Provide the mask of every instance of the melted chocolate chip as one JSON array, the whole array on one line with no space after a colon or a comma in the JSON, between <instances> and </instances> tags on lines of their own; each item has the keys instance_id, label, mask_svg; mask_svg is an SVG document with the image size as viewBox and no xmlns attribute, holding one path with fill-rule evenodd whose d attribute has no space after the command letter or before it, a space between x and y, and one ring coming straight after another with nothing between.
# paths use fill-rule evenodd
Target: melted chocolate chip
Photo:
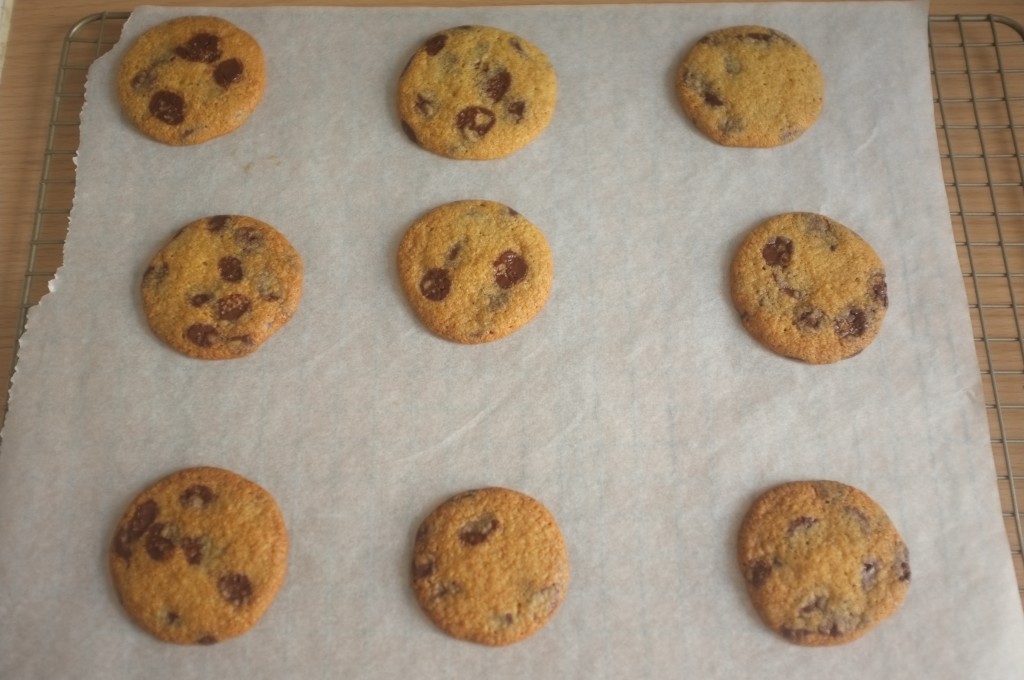
<instances>
[{"instance_id":1,"label":"melted chocolate chip","mask_svg":"<svg viewBox=\"0 0 1024 680\"><path fill-rule=\"evenodd\" d=\"M196 640L196 643L202 645L212 645L217 643L218 639L214 636L209 634L201 637Z\"/></svg>"},{"instance_id":2,"label":"melted chocolate chip","mask_svg":"<svg viewBox=\"0 0 1024 680\"><path fill-rule=\"evenodd\" d=\"M459 538L464 544L472 546L478 545L486 541L494 531L500 527L500 522L492 514L487 513L467 523L460 529Z\"/></svg>"},{"instance_id":3,"label":"melted chocolate chip","mask_svg":"<svg viewBox=\"0 0 1024 680\"><path fill-rule=\"evenodd\" d=\"M138 72L130 82L131 88L138 90L147 90L154 84L155 78L149 69Z\"/></svg>"},{"instance_id":4,"label":"melted chocolate chip","mask_svg":"<svg viewBox=\"0 0 1024 680\"><path fill-rule=\"evenodd\" d=\"M186 560L191 565L198 565L202 562L204 541L201 537L186 537L181 540L180 545Z\"/></svg>"},{"instance_id":5,"label":"melted chocolate chip","mask_svg":"<svg viewBox=\"0 0 1024 680\"><path fill-rule=\"evenodd\" d=\"M219 39L215 36L206 32L201 32L192 36L188 42L183 45L179 46L175 49L175 54L189 61L204 63L212 63L216 61L220 58L221 54L219 47Z\"/></svg>"},{"instance_id":6,"label":"melted chocolate chip","mask_svg":"<svg viewBox=\"0 0 1024 680\"><path fill-rule=\"evenodd\" d=\"M820 521L816 518L805 516L801 516L791 521L788 528L788 535L791 536L799 531L806 531L816 524Z\"/></svg>"},{"instance_id":7,"label":"melted chocolate chip","mask_svg":"<svg viewBox=\"0 0 1024 680\"><path fill-rule=\"evenodd\" d=\"M772 571L772 567L770 563L765 560L757 560L750 566L750 575L749 579L751 584L756 588L762 587L766 582Z\"/></svg>"},{"instance_id":8,"label":"melted chocolate chip","mask_svg":"<svg viewBox=\"0 0 1024 680\"><path fill-rule=\"evenodd\" d=\"M874 299L881 304L883 308L887 308L888 304L887 285L884 272L876 272L871 279L871 288Z\"/></svg>"},{"instance_id":9,"label":"melted chocolate chip","mask_svg":"<svg viewBox=\"0 0 1024 680\"><path fill-rule=\"evenodd\" d=\"M429 118L433 117L436 113L437 108L435 102L422 94L417 94L417 97L415 105L416 110L420 112L424 117Z\"/></svg>"},{"instance_id":10,"label":"melted chocolate chip","mask_svg":"<svg viewBox=\"0 0 1024 680\"><path fill-rule=\"evenodd\" d=\"M217 331L213 326L206 324L197 324L190 325L186 331L186 336L188 340L199 347L208 348L213 346L215 338L219 335Z\"/></svg>"},{"instance_id":11,"label":"melted chocolate chip","mask_svg":"<svg viewBox=\"0 0 1024 680\"><path fill-rule=\"evenodd\" d=\"M159 508L157 503L151 499L144 502L137 507L125 530L125 537L128 542L133 542L142 536L154 522L159 513Z\"/></svg>"},{"instance_id":12,"label":"melted chocolate chip","mask_svg":"<svg viewBox=\"0 0 1024 680\"><path fill-rule=\"evenodd\" d=\"M247 296L237 293L233 293L222 298L217 301L217 319L225 321L236 321L249 311L251 307L251 301Z\"/></svg>"},{"instance_id":13,"label":"melted chocolate chip","mask_svg":"<svg viewBox=\"0 0 1024 680\"><path fill-rule=\"evenodd\" d=\"M237 607L247 604L251 597L252 593L252 586L250 581L246 575L238 573L232 573L221 577L218 581L218 590L221 596L228 602Z\"/></svg>"},{"instance_id":14,"label":"melted chocolate chip","mask_svg":"<svg viewBox=\"0 0 1024 680\"><path fill-rule=\"evenodd\" d=\"M228 215L218 215L207 218L207 226L210 232L220 232L227 226L230 216Z\"/></svg>"},{"instance_id":15,"label":"melted chocolate chip","mask_svg":"<svg viewBox=\"0 0 1024 680\"><path fill-rule=\"evenodd\" d=\"M177 612L173 611L168 611L165 616L166 624L172 625L176 623L180 620L180 616Z\"/></svg>"},{"instance_id":16,"label":"melted chocolate chip","mask_svg":"<svg viewBox=\"0 0 1024 680\"><path fill-rule=\"evenodd\" d=\"M836 319L834 325L836 334L841 339L860 337L867 331L867 317L864 311L858 308L851 308L847 314Z\"/></svg>"},{"instance_id":17,"label":"melted chocolate chip","mask_svg":"<svg viewBox=\"0 0 1024 680\"><path fill-rule=\"evenodd\" d=\"M862 563L861 576L861 583L864 590L869 591L877 585L879 574L879 563L875 558L870 558Z\"/></svg>"},{"instance_id":18,"label":"melted chocolate chip","mask_svg":"<svg viewBox=\"0 0 1024 680\"><path fill-rule=\"evenodd\" d=\"M419 579L426 578L432 575L436 569L436 564L434 558L428 558L421 560L414 560L413 567L413 579Z\"/></svg>"},{"instance_id":19,"label":"melted chocolate chip","mask_svg":"<svg viewBox=\"0 0 1024 680\"><path fill-rule=\"evenodd\" d=\"M745 129L745 124L741 118L730 116L725 119L719 126L719 131L726 135L737 134Z\"/></svg>"},{"instance_id":20,"label":"melted chocolate chip","mask_svg":"<svg viewBox=\"0 0 1024 680\"><path fill-rule=\"evenodd\" d=\"M520 123L524 117L526 105L524 101L519 100L508 104L506 108L511 115L515 117L515 123Z\"/></svg>"},{"instance_id":21,"label":"melted chocolate chip","mask_svg":"<svg viewBox=\"0 0 1024 680\"><path fill-rule=\"evenodd\" d=\"M510 250L504 252L492 263L495 271L494 278L497 285L503 289L509 289L524 278L527 274L528 270L528 266L524 258L519 254Z\"/></svg>"},{"instance_id":22,"label":"melted chocolate chip","mask_svg":"<svg viewBox=\"0 0 1024 680\"><path fill-rule=\"evenodd\" d=\"M440 268L434 268L427 271L421 280L420 285L420 291L423 296L432 301L440 301L445 299L449 294L451 287L451 280L447 270Z\"/></svg>"},{"instance_id":23,"label":"melted chocolate chip","mask_svg":"<svg viewBox=\"0 0 1024 680\"><path fill-rule=\"evenodd\" d=\"M515 38L510 39L510 43L515 50L521 54L525 56L526 53L520 42Z\"/></svg>"},{"instance_id":24,"label":"melted chocolate chip","mask_svg":"<svg viewBox=\"0 0 1024 680\"><path fill-rule=\"evenodd\" d=\"M201 484L194 484L185 489L179 496L179 500L182 506L188 508L201 508L211 503L216 497L214 492L208 486Z\"/></svg>"},{"instance_id":25,"label":"melted chocolate chip","mask_svg":"<svg viewBox=\"0 0 1024 680\"><path fill-rule=\"evenodd\" d=\"M243 64L239 59L233 58L219 63L215 69L213 75L214 81L221 87L226 88L242 79L244 68Z\"/></svg>"},{"instance_id":26,"label":"melted chocolate chip","mask_svg":"<svg viewBox=\"0 0 1024 680\"><path fill-rule=\"evenodd\" d=\"M203 293L195 295L190 298L190 304L195 307L201 307L207 303L212 297L210 294Z\"/></svg>"},{"instance_id":27,"label":"melted chocolate chip","mask_svg":"<svg viewBox=\"0 0 1024 680\"><path fill-rule=\"evenodd\" d=\"M815 331L820 329L826 318L825 312L818 308L807 309L799 310L795 316L794 323L797 328L808 331Z\"/></svg>"},{"instance_id":28,"label":"melted chocolate chip","mask_svg":"<svg viewBox=\"0 0 1024 680\"><path fill-rule=\"evenodd\" d=\"M457 258L461 251L462 245L461 243L455 243L449 250L445 257L448 262L453 262Z\"/></svg>"},{"instance_id":29,"label":"melted chocolate chip","mask_svg":"<svg viewBox=\"0 0 1024 680\"><path fill-rule=\"evenodd\" d=\"M164 561L170 558L174 550L174 544L172 540L164 536L163 532L166 527L163 523L153 523L147 532L145 546L146 551L153 560L160 561Z\"/></svg>"},{"instance_id":30,"label":"melted chocolate chip","mask_svg":"<svg viewBox=\"0 0 1024 680\"><path fill-rule=\"evenodd\" d=\"M745 37L752 40L763 42L771 42L774 38L773 34L764 32L751 32L744 34L744 38Z\"/></svg>"},{"instance_id":31,"label":"melted chocolate chip","mask_svg":"<svg viewBox=\"0 0 1024 680\"><path fill-rule=\"evenodd\" d=\"M150 114L162 122L174 126L180 125L184 120L185 100L179 95L173 92L166 90L160 90L150 97L149 108Z\"/></svg>"},{"instance_id":32,"label":"melted chocolate chip","mask_svg":"<svg viewBox=\"0 0 1024 680\"><path fill-rule=\"evenodd\" d=\"M763 258L766 263L771 266L785 267L789 265L792 259L794 247L791 240L783 236L775 236L764 245L761 252Z\"/></svg>"},{"instance_id":33,"label":"melted chocolate chip","mask_svg":"<svg viewBox=\"0 0 1024 680\"><path fill-rule=\"evenodd\" d=\"M502 68L492 75L488 77L484 85L484 93L489 97L492 102L496 103L504 97L508 90L511 84L512 76L507 70Z\"/></svg>"},{"instance_id":34,"label":"melted chocolate chip","mask_svg":"<svg viewBox=\"0 0 1024 680\"><path fill-rule=\"evenodd\" d=\"M251 226L245 226L239 228L234 232L233 237L234 242L246 253L251 253L261 249L264 243L264 236L258 228Z\"/></svg>"},{"instance_id":35,"label":"melted chocolate chip","mask_svg":"<svg viewBox=\"0 0 1024 680\"><path fill-rule=\"evenodd\" d=\"M437 55L444 47L447 41L447 36L444 34L438 34L428 39L424 44L424 48L428 55L433 56Z\"/></svg>"},{"instance_id":36,"label":"melted chocolate chip","mask_svg":"<svg viewBox=\"0 0 1024 680\"><path fill-rule=\"evenodd\" d=\"M712 107L721 107L725 104L718 94L709 89L705 89L702 94L705 103Z\"/></svg>"},{"instance_id":37,"label":"melted chocolate chip","mask_svg":"<svg viewBox=\"0 0 1024 680\"><path fill-rule=\"evenodd\" d=\"M243 277L242 263L239 259L231 256L222 257L218 262L218 267L221 278L225 281L235 283L241 281Z\"/></svg>"},{"instance_id":38,"label":"melted chocolate chip","mask_svg":"<svg viewBox=\"0 0 1024 680\"><path fill-rule=\"evenodd\" d=\"M495 115L492 111L483 107L474 106L463 109L456 116L455 124L458 129L464 132L471 132L480 137L485 136L493 126L496 120Z\"/></svg>"}]
</instances>

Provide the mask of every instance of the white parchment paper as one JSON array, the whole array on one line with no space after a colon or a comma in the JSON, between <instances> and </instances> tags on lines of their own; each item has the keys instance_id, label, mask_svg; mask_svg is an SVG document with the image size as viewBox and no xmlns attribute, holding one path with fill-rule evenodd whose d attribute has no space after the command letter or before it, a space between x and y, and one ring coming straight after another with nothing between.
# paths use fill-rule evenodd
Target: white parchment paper
<instances>
[{"instance_id":1,"label":"white parchment paper","mask_svg":"<svg viewBox=\"0 0 1024 680\"><path fill-rule=\"evenodd\" d=\"M117 47L90 70L72 224L55 290L33 312L24 338L0 460L0 678L472 678L1013 678L1024 670L1024 625L999 509L976 359L937 153L926 46L926 3L888 3L453 9L216 9L257 37L266 51L269 83L264 100L243 129L198 147L169 148L138 135L118 112L113 78L126 41L183 9L139 9ZM278 498L291 532L288 580L262 622L240 638L211 647L185 648L158 642L132 624L119 607L104 562L114 525L133 496L166 473L198 463L227 467L260 483ZM773 483L806 478L837 479L864 489L885 507L909 544L914 583L900 612L857 643L827 650L795 647L765 629L748 602L734 556L737 525L752 499ZM412 537L424 514L454 492L485 485L514 487L546 503L561 524L572 556L573 580L563 607L548 627L519 645L495 650L447 638L420 613L408 584ZM809 366L771 354L746 335L728 298L727 266L742 235L765 217L790 210L822 212L855 229L887 263L890 307L881 336L861 355L833 366ZM302 253L306 266L304 298L294 319L251 357L221 362L192 361L163 346L146 328L138 291L142 272L155 251L181 226L204 215L247 213L277 226ZM553 248L556 276L550 301L533 323L497 343L463 347L431 336L412 315L397 284L393 253L407 225L437 204L468 197L504 201L543 228ZM559 103L553 122L536 142L503 161L459 162L432 156L405 139L395 112L395 82L409 56L432 31L467 23L491 24L522 34L547 52L559 74ZM797 142L772 150L727 149L704 139L680 112L671 83L679 57L707 30L751 22L789 32L815 56L826 78L826 104L820 121Z\"/></svg>"}]
</instances>

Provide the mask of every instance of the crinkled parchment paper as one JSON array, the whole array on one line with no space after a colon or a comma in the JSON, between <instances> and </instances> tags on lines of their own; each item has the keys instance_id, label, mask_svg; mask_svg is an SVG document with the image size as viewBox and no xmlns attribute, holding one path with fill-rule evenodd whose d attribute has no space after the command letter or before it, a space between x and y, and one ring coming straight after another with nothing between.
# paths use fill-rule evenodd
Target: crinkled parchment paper
<instances>
[{"instance_id":1,"label":"crinkled parchment paper","mask_svg":"<svg viewBox=\"0 0 1024 680\"><path fill-rule=\"evenodd\" d=\"M34 311L24 338L0 460L0 676L7 678L444 678L1012 678L1024 669L1024 627L999 509L977 365L937 154L926 45L926 3L886 2L856 4L552 7L465 9L216 9L257 37L266 51L269 82L264 100L243 129L198 147L170 148L141 137L120 115L112 82L125 41L183 10L145 8L135 13L120 44L90 71L71 229L55 290ZM265 618L245 636L206 649L162 644L137 628L121 611L104 563L114 525L132 496L177 468L199 464L225 466L267 487L281 504L292 538L288 580ZM752 499L771 484L805 478L831 478L861 487L885 507L909 544L914 583L901 611L858 643L830 649L797 648L764 629L747 599L734 556L737 525ZM563 527L572 558L573 582L558 617L527 642L498 650L453 640L438 632L418 609L408 584L412 537L424 514L454 492L484 485L516 487L547 504ZM882 332L865 353L837 365L809 366L764 351L742 328L728 298L727 266L742 234L769 215L792 210L824 212L865 236L886 262L891 304ZM304 297L294 320L249 358L219 362L192 361L163 346L146 327L137 290L147 261L179 227L201 216L246 213L276 225L302 253L306 266ZM504 201L543 228L552 246L557 274L549 304L526 328L494 344L462 347L431 336L414 318L398 287L393 254L407 225L437 204L468 197ZM471 22L495 25L524 35L548 53L559 75L559 104L552 124L536 142L504 160L462 163L432 156L405 139L395 113L395 81L413 50L433 31ZM707 141L684 117L673 95L672 78L681 55L708 30L751 22L789 32L815 56L826 77L826 105L817 125L791 145L769 150L729 149Z\"/></svg>"}]
</instances>

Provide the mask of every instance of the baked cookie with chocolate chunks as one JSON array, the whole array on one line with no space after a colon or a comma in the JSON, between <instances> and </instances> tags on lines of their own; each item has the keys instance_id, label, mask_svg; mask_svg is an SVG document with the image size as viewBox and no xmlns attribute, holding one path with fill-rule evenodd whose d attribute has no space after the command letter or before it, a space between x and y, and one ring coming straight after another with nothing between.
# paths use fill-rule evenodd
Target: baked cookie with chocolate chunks
<instances>
[{"instance_id":1,"label":"baked cookie with chocolate chunks","mask_svg":"<svg viewBox=\"0 0 1024 680\"><path fill-rule=\"evenodd\" d=\"M791 37L777 30L759 26L737 26L714 31L702 37L681 60L676 74L676 91L683 110L699 130L714 141L726 146L763 148L779 146L795 140L815 123L823 108L824 78L813 57Z\"/></svg>"},{"instance_id":2,"label":"baked cookie with chocolate chunks","mask_svg":"<svg viewBox=\"0 0 1024 680\"><path fill-rule=\"evenodd\" d=\"M270 225L251 217L236 215L220 215L200 219L185 226L157 253L144 273L141 289L145 314L153 332L171 347L190 357L205 359L224 359L240 357L253 352L292 317L301 297L303 266L301 257L284 236Z\"/></svg>"},{"instance_id":3,"label":"baked cookie with chocolate chunks","mask_svg":"<svg viewBox=\"0 0 1024 680\"><path fill-rule=\"evenodd\" d=\"M739 534L738 554L741 571L754 607L765 623L792 643L810 646L836 645L852 641L865 634L897 610L908 592L911 576L907 546L883 509L862 490L834 481L801 481L782 484L763 493L752 505L743 520Z\"/></svg>"},{"instance_id":4,"label":"baked cookie with chocolate chunks","mask_svg":"<svg viewBox=\"0 0 1024 680\"><path fill-rule=\"evenodd\" d=\"M262 98L266 80L263 51L258 42L249 34L226 20L210 16L188 16L162 23L144 32L126 52L121 62L117 78L118 96L123 112L141 132L158 141L173 145L198 144L233 131L245 123Z\"/></svg>"},{"instance_id":5,"label":"baked cookie with chocolate chunks","mask_svg":"<svg viewBox=\"0 0 1024 680\"><path fill-rule=\"evenodd\" d=\"M415 313L428 328L441 337L464 344L482 343L499 339L517 330L531 320L546 303L553 281L553 260L547 241L542 231L518 212L500 203L482 200L468 200L445 204L434 209L415 222L407 231L398 248L397 263L402 287Z\"/></svg>"},{"instance_id":6,"label":"baked cookie with chocolate chunks","mask_svg":"<svg viewBox=\"0 0 1024 680\"><path fill-rule=\"evenodd\" d=\"M888 292L883 262L868 243L854 232L833 219L814 213L787 213L772 217L754 228L743 241L734 257L731 268L731 295L743 324L755 339L778 354L816 364L832 363L859 353L871 343L879 332L888 306Z\"/></svg>"},{"instance_id":7,"label":"baked cookie with chocolate chunks","mask_svg":"<svg viewBox=\"0 0 1024 680\"><path fill-rule=\"evenodd\" d=\"M492 646L502 646L520 641L534 634L554 616L566 594L570 577L569 558L562 534L553 516L543 505L531 497L510 489L491 487L461 493L442 503L421 524L416 535L413 552L412 583L418 602L427 615L441 630L455 638Z\"/></svg>"},{"instance_id":8,"label":"baked cookie with chocolate chunks","mask_svg":"<svg viewBox=\"0 0 1024 680\"><path fill-rule=\"evenodd\" d=\"M398 107L402 128L410 139L429 151L453 159L495 159L511 154L536 139L550 122L555 109L557 93L557 74L545 53L522 37L500 29L483 26L461 26L432 35L412 56L399 80Z\"/></svg>"},{"instance_id":9,"label":"baked cookie with chocolate chunks","mask_svg":"<svg viewBox=\"0 0 1024 680\"><path fill-rule=\"evenodd\" d=\"M211 467L196 467L177 471L147 488L128 507L115 530L109 553L109 566L117 593L127 613L142 627L161 640L182 644L212 644L242 634L256 624L268 609L285 578L288 547L287 529L277 503L264 488L230 471Z\"/></svg>"}]
</instances>

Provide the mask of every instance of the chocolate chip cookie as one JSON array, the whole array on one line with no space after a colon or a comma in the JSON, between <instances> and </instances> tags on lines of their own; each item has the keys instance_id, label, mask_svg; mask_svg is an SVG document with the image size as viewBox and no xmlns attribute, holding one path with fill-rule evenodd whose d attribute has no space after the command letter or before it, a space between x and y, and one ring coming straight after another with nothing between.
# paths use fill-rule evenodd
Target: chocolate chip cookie
<instances>
[{"instance_id":1,"label":"chocolate chip cookie","mask_svg":"<svg viewBox=\"0 0 1024 680\"><path fill-rule=\"evenodd\" d=\"M738 26L715 31L704 36L682 59L677 71L676 91L685 113L706 136L723 145L737 147L774 147L794 141L815 123L823 107L824 79L814 59L801 45L780 31L759 26Z\"/></svg>"},{"instance_id":2,"label":"chocolate chip cookie","mask_svg":"<svg viewBox=\"0 0 1024 680\"><path fill-rule=\"evenodd\" d=\"M493 201L471 200L445 204L429 212L410 227L400 243L397 260L402 287L415 313L428 328L441 337L464 344L482 343L499 339L517 330L531 320L544 306L551 288L553 276L553 259L547 242L541 230L512 208Z\"/></svg>"},{"instance_id":3,"label":"chocolate chip cookie","mask_svg":"<svg viewBox=\"0 0 1024 680\"><path fill-rule=\"evenodd\" d=\"M544 52L523 38L500 29L482 26L461 26L432 35L412 56L399 80L398 109L402 127L409 139L430 151L452 159L493 159L509 155L533 141L547 127L554 113L557 93L557 78L553 67Z\"/></svg>"},{"instance_id":4,"label":"chocolate chip cookie","mask_svg":"<svg viewBox=\"0 0 1024 680\"><path fill-rule=\"evenodd\" d=\"M117 79L118 96L124 113L138 129L151 138L172 145L198 144L233 131L245 122L261 100L266 82L263 51L252 36L228 21L212 16L188 16L162 23L143 33L123 56Z\"/></svg>"},{"instance_id":5,"label":"chocolate chip cookie","mask_svg":"<svg viewBox=\"0 0 1024 680\"><path fill-rule=\"evenodd\" d=\"M288 542L283 516L271 495L260 486L226 469L198 467L178 471L150 486L131 503L116 528L109 552L109 566L121 604L133 619L159 639L180 644L212 644L241 634L257 623L269 607L285 578Z\"/></svg>"},{"instance_id":6,"label":"chocolate chip cookie","mask_svg":"<svg viewBox=\"0 0 1024 680\"><path fill-rule=\"evenodd\" d=\"M459 639L495 646L512 644L533 635L553 617L565 597L570 577L568 553L560 530L553 516L541 503L514 490L492 487L460 493L438 506L421 524L415 538L412 569L412 582L416 597L429 618L446 633Z\"/></svg>"},{"instance_id":7,"label":"chocolate chip cookie","mask_svg":"<svg viewBox=\"0 0 1024 680\"><path fill-rule=\"evenodd\" d=\"M744 326L759 342L779 354L815 364L831 363L857 354L869 345L879 333L888 305L888 292L884 265L870 245L853 231L828 217L812 213L786 213L770 218L753 229L742 242L732 262L731 273L732 298Z\"/></svg>"},{"instance_id":8,"label":"chocolate chip cookie","mask_svg":"<svg viewBox=\"0 0 1024 680\"><path fill-rule=\"evenodd\" d=\"M236 215L220 215L200 219L185 226L154 257L142 278L142 298L146 317L153 332L173 348L188 356L205 359L237 358L252 353L293 316L301 297L303 265L301 258L285 237L271 226L251 217Z\"/></svg>"},{"instance_id":9,"label":"chocolate chip cookie","mask_svg":"<svg viewBox=\"0 0 1024 680\"><path fill-rule=\"evenodd\" d=\"M883 509L861 490L835 481L803 481L783 484L767 491L756 500L743 520L739 534L738 553L741 571L755 609L767 625L795 644L814 646L845 644L862 636L898 609L908 590L911 576L907 546Z\"/></svg>"}]
</instances>

